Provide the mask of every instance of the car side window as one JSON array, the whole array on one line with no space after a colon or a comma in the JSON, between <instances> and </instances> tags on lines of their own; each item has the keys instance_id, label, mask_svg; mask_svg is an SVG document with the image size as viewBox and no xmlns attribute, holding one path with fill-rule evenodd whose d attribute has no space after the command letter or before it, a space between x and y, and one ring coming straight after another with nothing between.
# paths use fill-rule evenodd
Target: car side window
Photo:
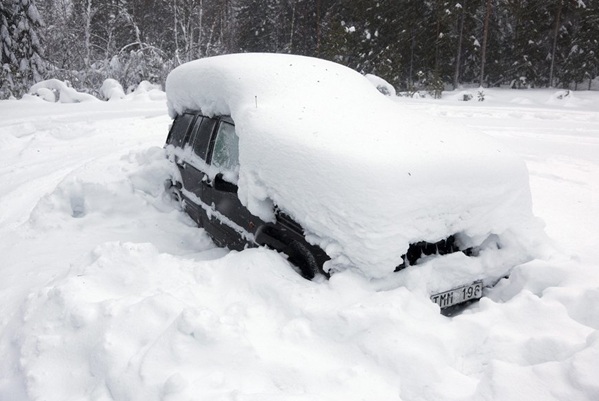
<instances>
[{"instance_id":1,"label":"car side window","mask_svg":"<svg viewBox=\"0 0 599 401\"><path fill-rule=\"evenodd\" d=\"M216 167L219 171L224 173L231 172L236 172L239 161L239 147L238 138L235 132L235 128L233 124L221 120L214 144L211 161L212 166Z\"/></svg>"},{"instance_id":2,"label":"car side window","mask_svg":"<svg viewBox=\"0 0 599 401\"><path fill-rule=\"evenodd\" d=\"M212 133L217 120L199 115L194 126L192 136L194 153L200 157L204 160L206 160L210 141Z\"/></svg>"},{"instance_id":3,"label":"car side window","mask_svg":"<svg viewBox=\"0 0 599 401\"><path fill-rule=\"evenodd\" d=\"M185 113L184 114L178 115L175 119L172 126L167 139L167 143L175 146L176 147L182 147L186 140L188 132L190 127L193 122L195 116L193 114Z\"/></svg>"}]
</instances>

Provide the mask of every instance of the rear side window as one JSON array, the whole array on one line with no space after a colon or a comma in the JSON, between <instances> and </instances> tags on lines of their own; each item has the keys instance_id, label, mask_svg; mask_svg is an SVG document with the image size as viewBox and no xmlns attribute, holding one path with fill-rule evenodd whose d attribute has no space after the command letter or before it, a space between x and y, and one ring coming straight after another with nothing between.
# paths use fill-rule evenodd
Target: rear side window
<instances>
[{"instance_id":1,"label":"rear side window","mask_svg":"<svg viewBox=\"0 0 599 401\"><path fill-rule=\"evenodd\" d=\"M207 156L211 135L214 129L215 123L216 125L216 120L211 118L199 116L198 117L195 123L192 135L193 135L193 147L194 153L200 157L205 161Z\"/></svg>"},{"instance_id":2,"label":"rear side window","mask_svg":"<svg viewBox=\"0 0 599 401\"><path fill-rule=\"evenodd\" d=\"M167 144L171 144L177 147L182 147L186 140L189 133L189 128L193 122L195 115L186 113L176 117L174 122L169 133L167 140Z\"/></svg>"},{"instance_id":3,"label":"rear side window","mask_svg":"<svg viewBox=\"0 0 599 401\"><path fill-rule=\"evenodd\" d=\"M221 121L214 144L211 163L215 167L222 172L235 172L237 167L239 164L239 149L238 138L236 134L234 125L227 122Z\"/></svg>"}]
</instances>

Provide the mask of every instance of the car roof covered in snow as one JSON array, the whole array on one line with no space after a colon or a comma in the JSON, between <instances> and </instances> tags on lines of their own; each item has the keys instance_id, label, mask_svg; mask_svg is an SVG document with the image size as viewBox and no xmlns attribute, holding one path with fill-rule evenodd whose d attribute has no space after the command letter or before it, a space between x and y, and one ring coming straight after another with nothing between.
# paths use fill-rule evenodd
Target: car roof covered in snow
<instances>
[{"instance_id":1,"label":"car roof covered in snow","mask_svg":"<svg viewBox=\"0 0 599 401\"><path fill-rule=\"evenodd\" d=\"M196 60L176 68L168 77L166 87L169 114L173 117L187 110L200 110L207 115L230 115L235 122L240 145L239 197L251 212L266 220L273 220L272 203L276 204L303 225L309 241L321 246L332 258L329 268L334 270L352 266L373 277L381 277L394 270L411 242L437 241L455 233L464 233L471 237L503 232L528 220L531 215L530 196L527 171L523 161L488 136L451 124L442 118L420 115L384 96L362 75L336 63L308 57L276 54L234 54Z\"/></svg>"}]
</instances>

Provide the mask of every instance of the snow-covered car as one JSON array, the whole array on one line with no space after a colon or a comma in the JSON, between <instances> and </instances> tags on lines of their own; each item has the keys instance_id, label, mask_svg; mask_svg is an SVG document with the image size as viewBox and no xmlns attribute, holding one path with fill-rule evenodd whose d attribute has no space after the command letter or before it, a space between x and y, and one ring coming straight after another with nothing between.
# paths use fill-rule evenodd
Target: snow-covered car
<instances>
[{"instance_id":1,"label":"snow-covered car","mask_svg":"<svg viewBox=\"0 0 599 401\"><path fill-rule=\"evenodd\" d=\"M174 120L166 144L167 157L177 166L168 185L185 210L219 245L239 250L249 246L266 246L286 254L305 278L353 269L374 280L392 278L393 282L426 294L443 309L481 297L484 286L493 285L515 265L529 259L530 229L535 226L525 163L492 138L434 117L419 114L380 93L363 75L336 63L308 57L276 54L237 54L201 59L183 65L170 72L166 86L168 110Z\"/></svg>"}]
</instances>

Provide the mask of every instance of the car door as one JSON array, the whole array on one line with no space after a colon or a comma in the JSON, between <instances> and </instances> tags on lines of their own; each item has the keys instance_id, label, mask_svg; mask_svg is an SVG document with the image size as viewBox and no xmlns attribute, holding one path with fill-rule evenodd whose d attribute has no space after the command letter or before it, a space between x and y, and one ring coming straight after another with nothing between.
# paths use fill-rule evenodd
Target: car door
<instances>
[{"instance_id":1,"label":"car door","mask_svg":"<svg viewBox=\"0 0 599 401\"><path fill-rule=\"evenodd\" d=\"M208 216L211 200L211 196L210 189L207 185L208 180L206 160L212 135L217 123L217 120L197 114L193 125L190 129L188 140L184 147L185 153L184 161L181 165L182 176L184 192L183 192L186 202L186 210L199 226L206 227L210 222Z\"/></svg>"},{"instance_id":2,"label":"car door","mask_svg":"<svg viewBox=\"0 0 599 401\"><path fill-rule=\"evenodd\" d=\"M166 144L171 150L169 153L169 158L176 166L179 172L179 178L172 182L177 194L177 198L181 201L184 208L191 218L200 225L202 224L201 213L201 208L190 199L190 194L193 190L197 177L194 177L193 171L189 171L186 153L186 149L190 147L193 139L191 135L194 130L196 120L198 120L198 115L193 113L184 113L179 115L175 118L168 135ZM201 115L199 119L202 120Z\"/></svg>"},{"instance_id":3,"label":"car door","mask_svg":"<svg viewBox=\"0 0 599 401\"><path fill-rule=\"evenodd\" d=\"M237 180L239 168L239 140L235 131L235 127L231 119L227 117L221 117L210 144L208 159L213 176L210 181L211 205L213 212L211 220L213 230L212 234L216 241L224 244L231 249L243 249L246 245L254 246L253 235L257 227L264 224L259 218L251 214L241 203L237 195Z\"/></svg>"}]
</instances>

